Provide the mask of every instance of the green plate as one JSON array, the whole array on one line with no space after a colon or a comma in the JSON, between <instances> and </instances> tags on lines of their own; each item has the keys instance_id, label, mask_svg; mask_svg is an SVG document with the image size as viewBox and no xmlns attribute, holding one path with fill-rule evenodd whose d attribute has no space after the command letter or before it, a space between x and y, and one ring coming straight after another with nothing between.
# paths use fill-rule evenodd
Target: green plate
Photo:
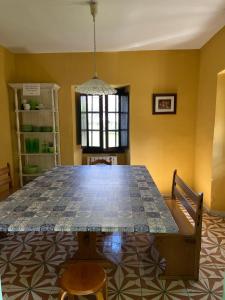
<instances>
[{"instance_id":1,"label":"green plate","mask_svg":"<svg viewBox=\"0 0 225 300\"><path fill-rule=\"evenodd\" d=\"M40 169L38 165L25 165L23 168L23 172L26 174L32 174L39 173L40 171Z\"/></svg>"}]
</instances>

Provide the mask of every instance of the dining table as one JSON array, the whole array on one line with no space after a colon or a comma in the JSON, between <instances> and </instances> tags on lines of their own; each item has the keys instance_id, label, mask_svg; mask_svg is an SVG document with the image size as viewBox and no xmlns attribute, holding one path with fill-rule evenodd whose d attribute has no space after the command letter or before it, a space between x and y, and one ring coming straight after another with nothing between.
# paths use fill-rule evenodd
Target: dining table
<instances>
[{"instance_id":1,"label":"dining table","mask_svg":"<svg viewBox=\"0 0 225 300\"><path fill-rule=\"evenodd\" d=\"M78 238L78 249L73 258L76 260L91 260L104 262L108 263L108 259L96 249L96 234L102 232L165 233L174 233L178 232L178 228L164 200L152 178L145 166L119 165L77 165L73 166L58 166L46 172L21 188L0 203L0 231L7 232L50 231L58 231L73 232L77 234Z\"/></svg>"}]
</instances>

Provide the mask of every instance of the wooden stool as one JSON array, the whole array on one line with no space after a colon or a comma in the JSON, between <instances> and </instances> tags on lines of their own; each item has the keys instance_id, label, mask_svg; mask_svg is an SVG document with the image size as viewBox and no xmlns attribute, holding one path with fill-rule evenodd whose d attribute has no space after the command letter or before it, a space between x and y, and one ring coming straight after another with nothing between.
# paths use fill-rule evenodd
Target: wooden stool
<instances>
[{"instance_id":1,"label":"wooden stool","mask_svg":"<svg viewBox=\"0 0 225 300\"><path fill-rule=\"evenodd\" d=\"M59 280L61 291L59 299L62 300L67 296L84 296L86 295L95 294L97 300L107 300L107 277L105 272L103 268L99 265L95 263L89 262L78 262L73 264L69 264Z\"/></svg>"}]
</instances>

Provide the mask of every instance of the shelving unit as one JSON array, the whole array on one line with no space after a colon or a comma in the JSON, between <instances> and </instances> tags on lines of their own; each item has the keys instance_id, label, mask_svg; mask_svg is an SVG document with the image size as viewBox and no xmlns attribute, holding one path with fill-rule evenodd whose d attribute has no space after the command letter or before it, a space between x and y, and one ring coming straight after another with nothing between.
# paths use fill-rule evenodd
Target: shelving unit
<instances>
[{"instance_id":1,"label":"shelving unit","mask_svg":"<svg viewBox=\"0 0 225 300\"><path fill-rule=\"evenodd\" d=\"M53 167L61 164L60 147L59 115L58 108L58 91L60 87L56 84L52 83L40 83L40 95L36 95L24 96L23 93L24 83L13 83L8 85L14 90L15 113L16 121L16 126L19 166L19 174L21 186ZM25 172L25 166L34 166L38 166L36 171L32 173ZM24 100L28 103L36 103L36 105L27 110L23 109L23 104ZM31 127L33 131L24 131L24 125ZM39 108L39 104L41 104L42 108Z\"/></svg>"}]
</instances>

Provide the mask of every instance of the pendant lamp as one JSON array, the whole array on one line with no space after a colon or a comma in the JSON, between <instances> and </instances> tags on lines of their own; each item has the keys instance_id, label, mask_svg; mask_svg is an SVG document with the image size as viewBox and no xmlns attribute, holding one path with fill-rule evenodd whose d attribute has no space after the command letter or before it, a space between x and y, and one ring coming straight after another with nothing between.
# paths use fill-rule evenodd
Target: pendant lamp
<instances>
[{"instance_id":1,"label":"pendant lamp","mask_svg":"<svg viewBox=\"0 0 225 300\"><path fill-rule=\"evenodd\" d=\"M95 0L91 0L90 3L90 8L91 14L93 18L94 38L94 49L93 53L94 67L94 74L93 78L76 87L76 92L83 94L102 95L107 95L116 94L117 91L108 84L102 80L98 78L97 74L96 61L96 38L95 23L95 19L97 11L97 3Z\"/></svg>"}]
</instances>

